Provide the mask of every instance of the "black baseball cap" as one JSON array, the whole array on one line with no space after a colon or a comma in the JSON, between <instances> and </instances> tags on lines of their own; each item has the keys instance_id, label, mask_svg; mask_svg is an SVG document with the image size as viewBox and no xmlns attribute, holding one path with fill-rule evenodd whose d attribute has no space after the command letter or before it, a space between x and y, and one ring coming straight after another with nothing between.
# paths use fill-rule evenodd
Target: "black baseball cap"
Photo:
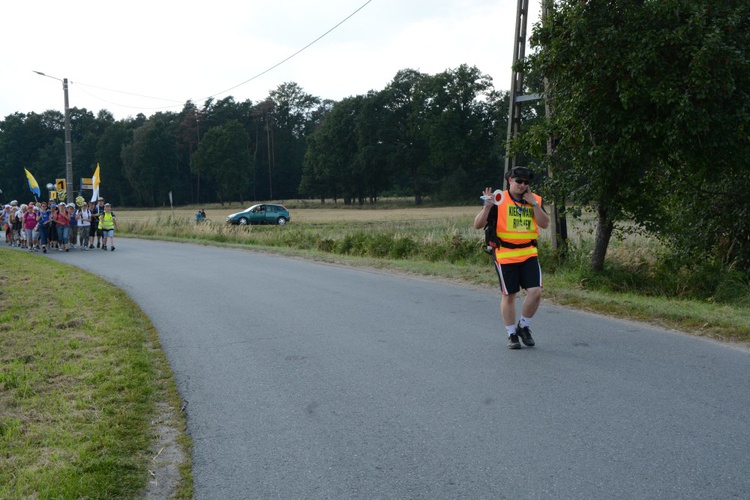
<instances>
[{"instance_id":1,"label":"black baseball cap","mask_svg":"<svg viewBox=\"0 0 750 500\"><path fill-rule=\"evenodd\" d=\"M516 166L507 172L505 176L506 179L517 178L528 180L533 180L534 176L533 172L529 169L525 167L521 166Z\"/></svg>"}]
</instances>

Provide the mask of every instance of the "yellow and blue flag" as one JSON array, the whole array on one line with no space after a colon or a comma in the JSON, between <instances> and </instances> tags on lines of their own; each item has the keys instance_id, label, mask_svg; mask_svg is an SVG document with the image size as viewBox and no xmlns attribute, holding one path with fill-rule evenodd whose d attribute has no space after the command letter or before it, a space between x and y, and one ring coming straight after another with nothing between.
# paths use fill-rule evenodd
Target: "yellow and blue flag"
<instances>
[{"instance_id":1,"label":"yellow and blue flag","mask_svg":"<svg viewBox=\"0 0 750 500\"><path fill-rule=\"evenodd\" d=\"M31 191L33 193L38 197L42 196L41 195L39 186L37 182L33 176L28 170L24 168L24 170L28 180L29 188Z\"/></svg>"}]
</instances>

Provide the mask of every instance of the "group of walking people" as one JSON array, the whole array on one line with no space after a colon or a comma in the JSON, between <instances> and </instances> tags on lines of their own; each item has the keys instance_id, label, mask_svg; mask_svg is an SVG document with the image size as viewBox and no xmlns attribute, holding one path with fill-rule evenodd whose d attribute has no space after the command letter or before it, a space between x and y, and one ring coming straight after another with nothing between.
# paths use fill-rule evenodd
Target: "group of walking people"
<instances>
[{"instance_id":1,"label":"group of walking people","mask_svg":"<svg viewBox=\"0 0 750 500\"><path fill-rule=\"evenodd\" d=\"M5 205L0 213L0 222L6 233L6 244L27 249L31 252L40 250L44 253L54 250L67 252L71 249L89 250L94 248L109 249L114 252L114 232L117 227L116 218L109 203L105 203L103 198L98 198L97 202L84 202L78 208L74 203L34 202L19 205L15 200Z\"/></svg>"}]
</instances>

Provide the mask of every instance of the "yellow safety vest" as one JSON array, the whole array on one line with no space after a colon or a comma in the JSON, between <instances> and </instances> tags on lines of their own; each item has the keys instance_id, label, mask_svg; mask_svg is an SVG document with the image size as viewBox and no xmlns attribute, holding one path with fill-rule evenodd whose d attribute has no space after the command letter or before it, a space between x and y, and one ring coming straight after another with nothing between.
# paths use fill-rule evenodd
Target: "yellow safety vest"
<instances>
[{"instance_id":1,"label":"yellow safety vest","mask_svg":"<svg viewBox=\"0 0 750 500\"><path fill-rule=\"evenodd\" d=\"M496 232L501 244L495 251L496 261L501 264L519 263L538 255L536 243L539 234L532 205L514 202L506 189L502 201L498 207L498 214ZM542 199L539 195L533 195L541 207Z\"/></svg>"},{"instance_id":2,"label":"yellow safety vest","mask_svg":"<svg viewBox=\"0 0 750 500\"><path fill-rule=\"evenodd\" d=\"M104 212L100 214L99 220L99 224L98 229L107 230L114 229L114 213L110 212L111 213Z\"/></svg>"}]
</instances>

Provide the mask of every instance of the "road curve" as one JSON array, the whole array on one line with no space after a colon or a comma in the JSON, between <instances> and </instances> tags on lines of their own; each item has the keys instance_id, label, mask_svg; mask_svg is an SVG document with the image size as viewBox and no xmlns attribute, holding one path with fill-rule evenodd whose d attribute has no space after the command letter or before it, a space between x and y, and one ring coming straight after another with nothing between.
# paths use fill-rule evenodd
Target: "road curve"
<instances>
[{"instance_id":1,"label":"road curve","mask_svg":"<svg viewBox=\"0 0 750 500\"><path fill-rule=\"evenodd\" d=\"M154 323L187 406L188 430L194 441L192 455L196 499L391 498L408 499L594 498L683 499L750 498L750 355L749 351L648 326L543 304L532 326L538 347L509 351L499 325L498 292L232 249L118 238L116 251L48 253L49 258L79 266L119 286L142 307Z\"/></svg>"}]
</instances>

